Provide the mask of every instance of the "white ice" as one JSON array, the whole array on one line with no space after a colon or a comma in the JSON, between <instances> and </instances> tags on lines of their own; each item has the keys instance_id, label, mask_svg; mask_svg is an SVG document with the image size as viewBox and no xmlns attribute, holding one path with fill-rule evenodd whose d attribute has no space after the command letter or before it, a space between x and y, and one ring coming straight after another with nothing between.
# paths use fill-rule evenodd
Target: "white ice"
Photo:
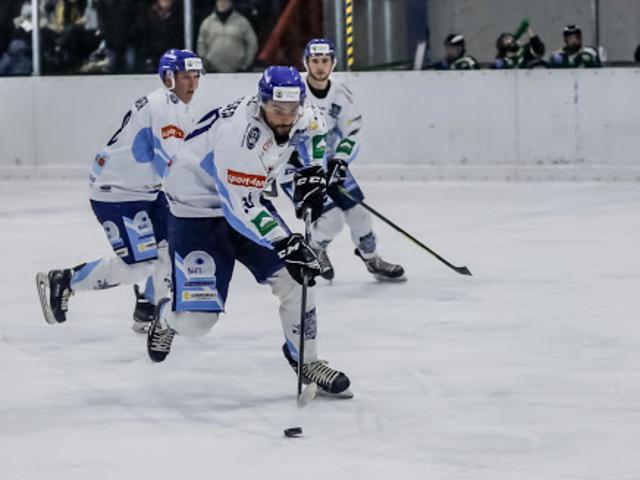
<instances>
[{"instance_id":1,"label":"white ice","mask_svg":"<svg viewBox=\"0 0 640 480\"><path fill-rule=\"evenodd\" d=\"M267 287L257 286L242 265L235 272L226 314L207 338L194 342L178 337L168 361L152 365L146 356L145 338L130 331L133 296L129 286L73 296L67 324L48 326L42 318L34 285L35 271L77 264L109 253L108 244L88 205L84 182L0 182L0 306L0 480L197 479L441 479L470 480L571 479L636 480L640 478L640 190L637 184L366 183L368 201L457 265L466 264L476 276L470 278L457 275L377 220L375 225L383 258L404 264L410 281L397 285L375 283L353 252L345 231L329 250L336 266L336 281L317 287L322 356L351 376L355 399L344 401L318 399L301 411L295 407L295 377L279 351L282 341L275 300ZM302 425L304 438L284 439L282 429Z\"/></svg>"}]
</instances>

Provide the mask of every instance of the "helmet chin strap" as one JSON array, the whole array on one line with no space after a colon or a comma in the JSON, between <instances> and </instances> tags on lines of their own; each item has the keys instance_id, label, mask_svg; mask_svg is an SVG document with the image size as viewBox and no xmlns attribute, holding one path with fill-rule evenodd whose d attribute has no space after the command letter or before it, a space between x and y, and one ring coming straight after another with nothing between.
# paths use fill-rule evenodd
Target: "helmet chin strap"
<instances>
[{"instance_id":1,"label":"helmet chin strap","mask_svg":"<svg viewBox=\"0 0 640 480\"><path fill-rule=\"evenodd\" d=\"M173 91L175 88L175 76L173 71L169 71L165 74L165 78L167 78L167 76L170 80L170 87L168 87L169 90L173 92Z\"/></svg>"}]
</instances>

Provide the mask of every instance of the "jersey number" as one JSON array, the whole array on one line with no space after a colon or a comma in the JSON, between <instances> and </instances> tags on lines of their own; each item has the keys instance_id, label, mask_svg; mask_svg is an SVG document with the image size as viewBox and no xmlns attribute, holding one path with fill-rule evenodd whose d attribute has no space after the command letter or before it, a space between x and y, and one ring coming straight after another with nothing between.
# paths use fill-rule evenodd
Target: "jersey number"
<instances>
[{"instance_id":1,"label":"jersey number","mask_svg":"<svg viewBox=\"0 0 640 480\"><path fill-rule=\"evenodd\" d=\"M117 142L118 138L119 135L129 122L133 113L130 109L125 115L122 121L122 123L120 127L111 138L107 144L107 146L111 146Z\"/></svg>"}]
</instances>

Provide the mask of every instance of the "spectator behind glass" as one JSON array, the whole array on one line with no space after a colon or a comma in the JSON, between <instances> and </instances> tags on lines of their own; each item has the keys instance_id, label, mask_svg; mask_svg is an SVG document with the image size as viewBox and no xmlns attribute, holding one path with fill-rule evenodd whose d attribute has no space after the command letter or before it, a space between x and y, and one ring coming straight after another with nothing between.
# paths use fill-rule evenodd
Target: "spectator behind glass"
<instances>
[{"instance_id":1,"label":"spectator behind glass","mask_svg":"<svg viewBox=\"0 0 640 480\"><path fill-rule=\"evenodd\" d=\"M0 0L0 56L5 52L12 38L12 34L14 29L14 20L20 13L21 7L25 0Z\"/></svg>"},{"instance_id":2,"label":"spectator behind glass","mask_svg":"<svg viewBox=\"0 0 640 480\"><path fill-rule=\"evenodd\" d=\"M134 71L134 60L133 50L130 44L134 22L136 18L136 2L132 0L98 0L97 6L99 29L104 40L103 53L97 57L106 57L104 71L111 73L128 73Z\"/></svg>"},{"instance_id":3,"label":"spectator behind glass","mask_svg":"<svg viewBox=\"0 0 640 480\"><path fill-rule=\"evenodd\" d=\"M197 53L203 59L206 71L224 73L245 71L250 68L257 52L257 38L248 20L243 16L235 11L231 0L217 0L215 11L205 19L200 28L197 45Z\"/></svg>"},{"instance_id":4,"label":"spectator behind glass","mask_svg":"<svg viewBox=\"0 0 640 480\"><path fill-rule=\"evenodd\" d=\"M31 49L32 41L32 32L33 28L32 21L31 2L27 0L24 2L20 11L20 15L13 20L14 29L6 52L0 56L0 75L30 75L32 72L32 53Z\"/></svg>"},{"instance_id":5,"label":"spectator behind glass","mask_svg":"<svg viewBox=\"0 0 640 480\"><path fill-rule=\"evenodd\" d=\"M41 25L41 54L44 74L64 74L76 72L89 55L99 44L100 40L97 33L96 25L89 21L85 13L87 9L88 0L43 0L43 21Z\"/></svg>"},{"instance_id":6,"label":"spectator behind glass","mask_svg":"<svg viewBox=\"0 0 640 480\"><path fill-rule=\"evenodd\" d=\"M567 25L564 29L563 33L565 46L553 54L549 60L549 66L553 68L598 68L602 66L598 53L595 48L582 45L582 30L576 25Z\"/></svg>"},{"instance_id":7,"label":"spectator behind glass","mask_svg":"<svg viewBox=\"0 0 640 480\"><path fill-rule=\"evenodd\" d=\"M471 56L466 54L466 48L464 35L452 33L446 37L444 42L445 50L445 58L433 65L432 69L439 70L466 70L479 69L480 67L479 63Z\"/></svg>"},{"instance_id":8,"label":"spectator behind glass","mask_svg":"<svg viewBox=\"0 0 640 480\"><path fill-rule=\"evenodd\" d=\"M530 27L528 30L529 42L521 46L513 34L509 33L502 33L498 38L496 44L497 51L496 58L491 68L502 69L511 69L518 68L522 69L540 67L546 67L543 57L545 50L545 46L538 36L536 36Z\"/></svg>"},{"instance_id":9,"label":"spectator behind glass","mask_svg":"<svg viewBox=\"0 0 640 480\"><path fill-rule=\"evenodd\" d=\"M165 51L171 48L184 49L184 22L181 9L176 0L154 0L151 6L144 9L138 20L134 29L134 39L136 47L137 62L137 70L146 73L152 73L157 71L157 62Z\"/></svg>"}]
</instances>

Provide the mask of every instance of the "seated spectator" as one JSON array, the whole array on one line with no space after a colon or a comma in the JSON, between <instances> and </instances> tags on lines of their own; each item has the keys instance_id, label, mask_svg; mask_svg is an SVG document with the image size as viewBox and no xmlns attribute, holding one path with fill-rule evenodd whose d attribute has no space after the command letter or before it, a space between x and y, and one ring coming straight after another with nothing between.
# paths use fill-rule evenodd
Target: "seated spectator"
<instances>
[{"instance_id":1,"label":"seated spectator","mask_svg":"<svg viewBox=\"0 0 640 480\"><path fill-rule=\"evenodd\" d=\"M20 14L20 10L25 0L0 0L0 56L6 51L12 39L12 35L14 30L14 19Z\"/></svg>"},{"instance_id":2,"label":"seated spectator","mask_svg":"<svg viewBox=\"0 0 640 480\"><path fill-rule=\"evenodd\" d=\"M445 58L433 65L432 68L436 70L466 70L479 69L480 67L479 63L471 56L466 54L465 40L463 35L454 33L447 36L444 41L445 51Z\"/></svg>"},{"instance_id":3,"label":"seated spectator","mask_svg":"<svg viewBox=\"0 0 640 480\"><path fill-rule=\"evenodd\" d=\"M598 68L602 66L598 53L595 48L588 46L583 46L582 41L582 30L576 25L567 25L564 29L563 33L565 45L559 50L553 53L548 62L550 67L555 68Z\"/></svg>"},{"instance_id":4,"label":"seated spectator","mask_svg":"<svg viewBox=\"0 0 640 480\"><path fill-rule=\"evenodd\" d=\"M85 14L89 0L43 0L43 22L41 26L41 36L43 72L48 73L64 74L75 72L100 42L95 25L91 25Z\"/></svg>"},{"instance_id":5,"label":"seated spectator","mask_svg":"<svg viewBox=\"0 0 640 480\"><path fill-rule=\"evenodd\" d=\"M22 6L19 16L13 20L14 28L9 45L4 55L0 56L0 75L30 75L32 72L32 33L33 27L31 13L31 1L25 1Z\"/></svg>"},{"instance_id":6,"label":"seated spectator","mask_svg":"<svg viewBox=\"0 0 640 480\"><path fill-rule=\"evenodd\" d=\"M148 73L156 72L158 60L167 49L174 48L184 49L184 22L181 8L178 8L177 0L154 0L151 6L145 8L139 17L134 28L134 41L136 48L138 71Z\"/></svg>"},{"instance_id":7,"label":"seated spectator","mask_svg":"<svg viewBox=\"0 0 640 480\"><path fill-rule=\"evenodd\" d=\"M509 33L502 33L498 38L496 44L497 51L496 58L491 68L500 69L514 69L516 68L523 69L547 66L542 58L545 52L545 46L538 36L536 36L530 27L528 30L529 42L521 46L519 42L513 34Z\"/></svg>"},{"instance_id":8,"label":"seated spectator","mask_svg":"<svg viewBox=\"0 0 640 480\"><path fill-rule=\"evenodd\" d=\"M205 19L200 28L197 45L197 53L202 58L207 71L224 73L229 72L247 71L251 66L257 51L257 38L248 20L243 16L235 11L231 0L217 0L215 11Z\"/></svg>"}]
</instances>

